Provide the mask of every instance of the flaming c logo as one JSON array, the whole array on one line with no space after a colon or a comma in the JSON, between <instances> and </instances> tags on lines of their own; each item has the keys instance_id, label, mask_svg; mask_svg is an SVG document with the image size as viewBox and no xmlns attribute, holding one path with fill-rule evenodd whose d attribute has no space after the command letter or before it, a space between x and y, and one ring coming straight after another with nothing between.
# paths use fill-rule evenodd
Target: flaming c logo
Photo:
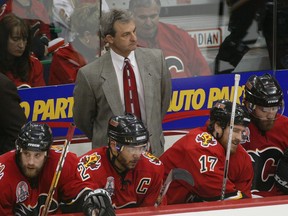
<instances>
[{"instance_id":1,"label":"flaming c logo","mask_svg":"<svg viewBox=\"0 0 288 216\"><path fill-rule=\"evenodd\" d=\"M84 166L86 169L90 168L92 170L98 169L101 165L100 158L101 160L101 156L96 153L98 152L96 152L90 155L86 155L80 159L82 160L81 161Z\"/></svg>"},{"instance_id":2,"label":"flaming c logo","mask_svg":"<svg viewBox=\"0 0 288 216\"><path fill-rule=\"evenodd\" d=\"M201 144L201 146L206 147L210 146L209 145L213 146L217 144L217 142L212 135L206 132L201 133L203 134L199 134L197 135L195 140L197 140L195 141Z\"/></svg>"}]
</instances>

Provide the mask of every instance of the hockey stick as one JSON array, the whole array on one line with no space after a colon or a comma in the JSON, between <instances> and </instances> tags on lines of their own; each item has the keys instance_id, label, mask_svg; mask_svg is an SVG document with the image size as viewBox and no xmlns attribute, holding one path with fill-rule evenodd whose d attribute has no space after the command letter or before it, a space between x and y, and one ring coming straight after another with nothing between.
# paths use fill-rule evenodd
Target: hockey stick
<instances>
[{"instance_id":1,"label":"hockey stick","mask_svg":"<svg viewBox=\"0 0 288 216\"><path fill-rule=\"evenodd\" d=\"M163 198L167 192L170 185L173 180L183 180L188 183L192 186L194 186L194 180L191 174L191 173L184 169L178 168L173 168L175 169L171 169L162 187L161 188L159 195L154 205L156 207L160 205L162 201Z\"/></svg>"},{"instance_id":2,"label":"hockey stick","mask_svg":"<svg viewBox=\"0 0 288 216\"><path fill-rule=\"evenodd\" d=\"M230 122L230 128L229 133L227 146L225 163L224 170L224 174L222 187L221 196L221 200L224 200L225 197L226 185L228 174L229 165L230 155L231 146L233 130L234 126L235 113L236 107L236 103L238 92L238 88L240 79L240 75L239 74L235 74L234 81L234 95L233 99L231 115Z\"/></svg>"},{"instance_id":3,"label":"hockey stick","mask_svg":"<svg viewBox=\"0 0 288 216\"><path fill-rule=\"evenodd\" d=\"M43 211L41 215L42 216L47 216L48 214L51 203L52 203L53 195L57 186L65 160L68 150L69 144L70 144L76 127L74 123L71 123L71 124L68 129L68 130L62 151L61 155L58 162L54 175L52 180L48 194L46 199Z\"/></svg>"}]
</instances>

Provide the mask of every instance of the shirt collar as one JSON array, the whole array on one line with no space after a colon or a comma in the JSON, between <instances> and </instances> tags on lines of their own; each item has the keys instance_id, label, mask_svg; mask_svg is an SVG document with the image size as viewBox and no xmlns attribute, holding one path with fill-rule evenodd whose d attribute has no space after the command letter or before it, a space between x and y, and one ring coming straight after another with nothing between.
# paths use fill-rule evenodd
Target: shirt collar
<instances>
[{"instance_id":1,"label":"shirt collar","mask_svg":"<svg viewBox=\"0 0 288 216\"><path fill-rule=\"evenodd\" d=\"M126 59L122 56L118 54L111 49L110 50L111 56L113 61L120 70L123 70L124 64L124 59ZM136 66L136 62L135 53L136 52L132 51L127 58L129 58L130 62L130 64L134 67Z\"/></svg>"}]
</instances>

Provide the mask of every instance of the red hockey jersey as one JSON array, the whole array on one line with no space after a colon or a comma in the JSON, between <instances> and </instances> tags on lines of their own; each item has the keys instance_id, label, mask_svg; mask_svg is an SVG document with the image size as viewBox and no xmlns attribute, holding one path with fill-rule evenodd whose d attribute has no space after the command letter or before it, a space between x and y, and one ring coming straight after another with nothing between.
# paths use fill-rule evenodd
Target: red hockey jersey
<instances>
[{"instance_id":1,"label":"red hockey jersey","mask_svg":"<svg viewBox=\"0 0 288 216\"><path fill-rule=\"evenodd\" d=\"M19 78L14 76L11 72L6 73L6 76L11 80L12 80L17 87L17 88L22 87L36 87L45 86L46 84L44 78L43 70L43 66L41 62L35 57L31 55L30 57L31 69L30 73L29 74L28 81L23 81Z\"/></svg>"},{"instance_id":2,"label":"red hockey jersey","mask_svg":"<svg viewBox=\"0 0 288 216\"><path fill-rule=\"evenodd\" d=\"M80 67L81 67L87 64L87 62L83 56L78 52L74 49L71 43L69 43L61 47L54 52L51 64L49 78L49 85L57 85L61 84L74 83L76 79L77 73Z\"/></svg>"},{"instance_id":3,"label":"red hockey jersey","mask_svg":"<svg viewBox=\"0 0 288 216\"><path fill-rule=\"evenodd\" d=\"M154 206L161 187L164 174L164 166L160 160L148 152L143 154L134 169L128 171L126 175L121 177L116 171L109 160L108 157L109 152L108 147L102 147L100 148L94 149L84 155L79 157L78 169L83 180L93 179L94 182L101 188L105 188L111 196L113 206L117 209L131 207L135 207Z\"/></svg>"},{"instance_id":4,"label":"red hockey jersey","mask_svg":"<svg viewBox=\"0 0 288 216\"><path fill-rule=\"evenodd\" d=\"M41 215L47 196L61 153L61 149L54 147L56 148L50 150L47 160L39 177L32 182L27 179L21 172L16 163L15 151L12 151L0 156L0 191L1 189L0 198L0 215ZM51 206L49 212L56 212L60 202L68 203L77 199L80 194L87 190L86 186L89 186L87 182L82 181L77 174L77 158L75 154L68 152L60 178L54 194Z\"/></svg>"},{"instance_id":5,"label":"red hockey jersey","mask_svg":"<svg viewBox=\"0 0 288 216\"><path fill-rule=\"evenodd\" d=\"M197 76L212 75L211 71L206 61L197 45L196 41L185 31L173 25L159 22L157 34L155 37L155 41L151 42L151 41L144 40L138 37L138 45L144 47L154 48L158 48L162 50L166 60L169 69L171 73L172 78L181 78L186 77Z\"/></svg>"},{"instance_id":6,"label":"red hockey jersey","mask_svg":"<svg viewBox=\"0 0 288 216\"><path fill-rule=\"evenodd\" d=\"M165 176L167 176L170 170L174 168L181 168L185 169L192 174L196 185L192 186L183 181L173 181L170 186L167 193L167 200L168 204L184 203L199 200L211 201L220 199L221 195L224 174L224 170L226 155L225 151L222 145L204 128L196 128L192 130L186 135L179 140L167 150L163 154L160 159L165 166ZM243 149L241 145L238 145L237 151L231 156L229 164L228 178L226 188L225 199L239 199L245 197L251 197L250 189L252 184L253 174L252 162L247 152Z\"/></svg>"},{"instance_id":7,"label":"red hockey jersey","mask_svg":"<svg viewBox=\"0 0 288 216\"><path fill-rule=\"evenodd\" d=\"M267 196L272 196L284 194L275 186L275 183L274 177L277 165L284 152L288 147L288 135L287 131L288 125L288 118L284 116L278 116L278 118L275 122L273 128L264 134L259 131L255 124L251 123L249 126L250 138L243 146L247 151L251 157L253 162L254 174L254 178L252 188L252 194L266 197Z\"/></svg>"}]
</instances>

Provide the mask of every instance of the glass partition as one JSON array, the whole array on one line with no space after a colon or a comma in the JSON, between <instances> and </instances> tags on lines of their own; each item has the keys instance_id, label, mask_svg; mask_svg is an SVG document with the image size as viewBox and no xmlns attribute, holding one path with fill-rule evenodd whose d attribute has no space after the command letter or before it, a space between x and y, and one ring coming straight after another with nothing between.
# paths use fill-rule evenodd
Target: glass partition
<instances>
[{"instance_id":1,"label":"glass partition","mask_svg":"<svg viewBox=\"0 0 288 216\"><path fill-rule=\"evenodd\" d=\"M13 1L1 1L1 13L0 18L10 11L29 21L34 35L38 35L36 48L34 53L42 63L44 70L44 78L47 85L65 84L74 82L79 68L96 59L105 52L104 43L99 34L99 21L102 13L113 8L119 8L131 11L135 18L139 46L162 49L170 71L173 78L180 78L244 72L249 71L279 70L288 68L288 3L284 0L184 0L71 0L54 1L34 0L15 0ZM89 3L97 5L91 10L91 5L81 10L79 8L83 7L83 3ZM37 53L39 47L44 44L45 49L42 54Z\"/></svg>"}]
</instances>

